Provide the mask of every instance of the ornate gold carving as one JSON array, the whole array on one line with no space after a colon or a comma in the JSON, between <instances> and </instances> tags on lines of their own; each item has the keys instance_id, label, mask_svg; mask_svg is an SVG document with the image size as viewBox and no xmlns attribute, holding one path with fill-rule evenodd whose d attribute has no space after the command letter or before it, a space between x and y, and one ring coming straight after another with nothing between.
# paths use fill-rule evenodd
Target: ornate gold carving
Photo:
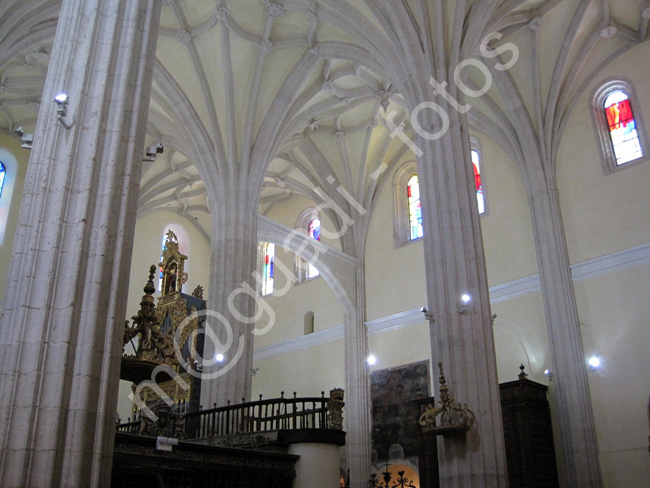
<instances>
[{"instance_id":1,"label":"ornate gold carving","mask_svg":"<svg viewBox=\"0 0 650 488\"><path fill-rule=\"evenodd\" d=\"M438 363L440 371L440 401L437 407L433 405L428 406L419 419L419 423L422 427L423 432L432 432L436 435L443 435L467 432L471 427L475 419L475 414L468 408L466 404L457 403L454 398L450 395L444 374L442 363Z\"/></svg>"},{"instance_id":2,"label":"ornate gold carving","mask_svg":"<svg viewBox=\"0 0 650 488\"><path fill-rule=\"evenodd\" d=\"M162 260L159 264L162 270L162 297L182 292L182 285L188 280L188 275L184 271L184 263L188 256L180 254L177 237L173 231L169 230L166 235L167 238L162 253Z\"/></svg>"},{"instance_id":3,"label":"ornate gold carving","mask_svg":"<svg viewBox=\"0 0 650 488\"><path fill-rule=\"evenodd\" d=\"M197 286L193 292L192 291L192 296L201 299L203 299L204 288L200 285L197 285Z\"/></svg>"},{"instance_id":4,"label":"ornate gold carving","mask_svg":"<svg viewBox=\"0 0 650 488\"><path fill-rule=\"evenodd\" d=\"M152 373L157 365L166 364L179 373L185 384L193 385L192 377L180 367L177 352L183 350L184 346L189 345L190 354L194 354L196 346L196 334L192 334L199 328L199 318L194 306L188 316L186 299L182 298L180 289L161 297L157 307L153 296L155 292L154 277L158 267L151 265L149 272L149 278L144 288L144 295L137 315L132 317L133 325L126 321L124 333L124 345L131 344L136 351L135 356L124 356L122 366L122 378L138 383L143 380L155 380L159 385L163 393L175 403L189 403L190 392L179 387L178 381L171 379L169 374L160 373L152 378ZM175 266L183 278L180 284L186 280L186 274L182 272L186 256L178 253L176 236L169 232L167 244L163 253L163 262ZM142 397L146 405L151 407L160 401L159 392L148 388L142 391ZM142 429L146 430L150 427L143 424ZM193 364L193 360L188 357L188 363Z\"/></svg>"},{"instance_id":5,"label":"ornate gold carving","mask_svg":"<svg viewBox=\"0 0 650 488\"><path fill-rule=\"evenodd\" d=\"M342 412L344 405L344 390L340 388L335 388L330 391L330 396L327 403L329 424L329 428L335 430L343 430L343 417Z\"/></svg>"}]
</instances>

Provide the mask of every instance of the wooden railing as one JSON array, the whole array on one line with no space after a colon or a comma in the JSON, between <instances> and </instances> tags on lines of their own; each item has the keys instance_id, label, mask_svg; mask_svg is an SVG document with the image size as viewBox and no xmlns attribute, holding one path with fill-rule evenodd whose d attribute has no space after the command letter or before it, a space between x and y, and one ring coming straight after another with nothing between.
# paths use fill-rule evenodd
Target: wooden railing
<instances>
[{"instance_id":1,"label":"wooden railing","mask_svg":"<svg viewBox=\"0 0 650 488\"><path fill-rule=\"evenodd\" d=\"M119 424L117 427L117 432L129 434L138 434L141 422L139 420L137 421Z\"/></svg>"},{"instance_id":2,"label":"wooden railing","mask_svg":"<svg viewBox=\"0 0 650 488\"><path fill-rule=\"evenodd\" d=\"M293 398L285 398L283 392L281 398L269 399L263 399L261 394L259 400L235 405L230 405L192 412L187 412L182 416L184 425L182 429L186 439L195 439L217 437L239 434L244 434L303 429L342 429L341 425L333 425L328 414L328 404L331 400L322 392L320 397L307 397L297 398L295 391ZM122 424L117 427L117 432L132 434L140 433L142 419ZM178 422L180 417L174 415L174 423ZM176 430L175 425L170 428L170 434Z\"/></svg>"}]
</instances>

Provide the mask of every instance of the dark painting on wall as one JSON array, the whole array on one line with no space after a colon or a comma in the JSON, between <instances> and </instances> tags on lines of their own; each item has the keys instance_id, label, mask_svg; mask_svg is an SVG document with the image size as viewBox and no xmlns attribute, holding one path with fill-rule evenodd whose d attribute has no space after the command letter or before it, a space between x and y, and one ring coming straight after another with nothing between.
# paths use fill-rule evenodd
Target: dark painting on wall
<instances>
[{"instance_id":1,"label":"dark painting on wall","mask_svg":"<svg viewBox=\"0 0 650 488\"><path fill-rule=\"evenodd\" d=\"M400 447L405 458L418 456L419 440L419 434L417 422L419 409L412 403L415 399L429 396L429 361L423 361L398 367L372 372L370 376L372 411L372 436L373 462L391 459L397 453L401 454Z\"/></svg>"}]
</instances>

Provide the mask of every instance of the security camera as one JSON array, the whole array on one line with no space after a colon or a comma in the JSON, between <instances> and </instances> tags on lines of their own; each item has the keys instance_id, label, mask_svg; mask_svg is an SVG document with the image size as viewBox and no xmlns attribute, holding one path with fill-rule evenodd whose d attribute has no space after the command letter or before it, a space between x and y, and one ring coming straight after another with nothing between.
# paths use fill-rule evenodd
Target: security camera
<instances>
[{"instance_id":1,"label":"security camera","mask_svg":"<svg viewBox=\"0 0 650 488\"><path fill-rule=\"evenodd\" d=\"M159 143L155 146L150 146L146 148L145 155L145 160L150 161L154 161L156 158L158 154L162 154L164 152L164 148L162 144L160 143Z\"/></svg>"},{"instance_id":2,"label":"security camera","mask_svg":"<svg viewBox=\"0 0 650 488\"><path fill-rule=\"evenodd\" d=\"M28 149L32 149L33 141L33 134L23 134L21 138L21 147L24 148Z\"/></svg>"},{"instance_id":3,"label":"security camera","mask_svg":"<svg viewBox=\"0 0 650 488\"><path fill-rule=\"evenodd\" d=\"M33 139L33 134L26 134L23 129L22 126L18 126L13 132L21 138L21 147L27 149L32 149Z\"/></svg>"}]
</instances>

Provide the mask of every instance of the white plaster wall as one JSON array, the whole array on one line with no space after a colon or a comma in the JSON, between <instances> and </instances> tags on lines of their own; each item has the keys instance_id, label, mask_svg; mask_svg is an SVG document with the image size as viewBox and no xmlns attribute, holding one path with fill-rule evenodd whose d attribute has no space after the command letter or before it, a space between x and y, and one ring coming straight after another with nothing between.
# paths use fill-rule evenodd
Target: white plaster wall
<instances>
[{"instance_id":1,"label":"white plaster wall","mask_svg":"<svg viewBox=\"0 0 650 488\"><path fill-rule=\"evenodd\" d=\"M273 344L304 335L304 325L305 313L314 312L314 332L320 331L344 323L344 314L341 306L328 283L321 276L302 283L292 285L287 294L281 297L271 295L263 298L274 311L276 318L275 324L267 333L255 336L255 347L257 348ZM280 251L276 256L276 260L281 260L293 269L293 254ZM277 271L276 265L276 275L279 281L284 279ZM284 287L284 283L277 283L278 288Z\"/></svg>"},{"instance_id":2,"label":"white plaster wall","mask_svg":"<svg viewBox=\"0 0 650 488\"><path fill-rule=\"evenodd\" d=\"M369 228L365 256L366 284L366 303L368 320L383 317L398 312L420 307L426 303L426 289L424 267L424 258L421 241L408 243L396 249L394 245L393 188L392 182L387 182L378 198Z\"/></svg>"},{"instance_id":3,"label":"white plaster wall","mask_svg":"<svg viewBox=\"0 0 650 488\"><path fill-rule=\"evenodd\" d=\"M545 369L552 369L541 293L539 291L515 297L511 299L491 304L492 312L497 315L493 325L497 361L498 381L503 382L516 380L519 373L519 365L524 364L526 372L531 380L544 384L548 384L547 378L544 374Z\"/></svg>"},{"instance_id":4,"label":"white plaster wall","mask_svg":"<svg viewBox=\"0 0 650 488\"><path fill-rule=\"evenodd\" d=\"M370 335L369 340L369 352L377 359L374 366L369 367L370 372L391 368L424 360L430 360L430 354L429 329L428 322L423 321L419 323L398 329ZM434 389L429 391L431 395L435 390L437 375L437 368L431 369L431 363L430 368Z\"/></svg>"},{"instance_id":5,"label":"white plaster wall","mask_svg":"<svg viewBox=\"0 0 650 488\"><path fill-rule=\"evenodd\" d=\"M476 137L481 141L482 157L481 172L485 190L487 212L480 218L482 231L489 285L492 286L537 273L536 253L528 200L520 173L515 162L495 143L490 139L480 135Z\"/></svg>"},{"instance_id":6,"label":"white plaster wall","mask_svg":"<svg viewBox=\"0 0 650 488\"><path fill-rule=\"evenodd\" d=\"M650 329L649 325L650 305L648 294L650 287L650 263L640 266L632 267L574 283L586 358L597 354L602 360L601 367L588 372L605 487L617 487L646 486L650 479L649 444L649 410L650 382L648 378L650 370Z\"/></svg>"},{"instance_id":7,"label":"white plaster wall","mask_svg":"<svg viewBox=\"0 0 650 488\"><path fill-rule=\"evenodd\" d=\"M252 389L252 400L258 399L260 393L266 398L275 398L280 397L280 392L284 390L285 396L290 397L295 390L298 396L320 396L323 390L328 397L330 389L337 387L345 388L345 365L344 344L341 339L316 346L261 360L254 360L254 368L260 368L253 378Z\"/></svg>"},{"instance_id":8,"label":"white plaster wall","mask_svg":"<svg viewBox=\"0 0 650 488\"><path fill-rule=\"evenodd\" d=\"M605 174L602 166L598 140L592 124L591 107L591 92L604 80L617 76L624 76L633 82L637 92L638 106L632 108L641 111L646 122L645 130L646 140L650 139L650 130L647 124L650 117L650 63L638 62L641 58L647 59L650 48L650 44L646 43L635 48L611 64L597 76L581 98L568 122L558 156L557 181L570 261L574 263L616 251L625 249L650 241L650 193L647 188L650 181L650 162L630 165L610 174Z\"/></svg>"}]
</instances>

